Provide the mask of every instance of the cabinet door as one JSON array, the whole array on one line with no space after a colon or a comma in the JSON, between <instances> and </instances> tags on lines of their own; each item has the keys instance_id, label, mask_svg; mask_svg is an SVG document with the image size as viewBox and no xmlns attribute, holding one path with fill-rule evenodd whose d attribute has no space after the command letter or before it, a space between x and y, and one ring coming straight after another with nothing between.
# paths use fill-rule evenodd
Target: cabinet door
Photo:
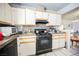
<instances>
[{"instance_id":1,"label":"cabinet door","mask_svg":"<svg viewBox=\"0 0 79 59\"><path fill-rule=\"evenodd\" d=\"M17 40L15 38L15 40L11 42L7 45L5 47L5 51L8 55L9 56L17 56L17 45L16 47L17 43Z\"/></svg>"},{"instance_id":2,"label":"cabinet door","mask_svg":"<svg viewBox=\"0 0 79 59\"><path fill-rule=\"evenodd\" d=\"M9 43L1 49L0 50L0 56L17 56L17 40L16 39L14 40L13 41Z\"/></svg>"},{"instance_id":3,"label":"cabinet door","mask_svg":"<svg viewBox=\"0 0 79 59\"><path fill-rule=\"evenodd\" d=\"M10 8L9 4L5 3L7 4L4 4L4 19L5 19L7 23L11 24L11 6Z\"/></svg>"},{"instance_id":4,"label":"cabinet door","mask_svg":"<svg viewBox=\"0 0 79 59\"><path fill-rule=\"evenodd\" d=\"M25 44L20 44L19 51L19 55L21 56L34 55L36 50L34 49L36 49L35 45L37 44L34 43L23 43Z\"/></svg>"},{"instance_id":5,"label":"cabinet door","mask_svg":"<svg viewBox=\"0 0 79 59\"><path fill-rule=\"evenodd\" d=\"M59 39L53 39L52 42L52 49L60 48L59 47Z\"/></svg>"},{"instance_id":6,"label":"cabinet door","mask_svg":"<svg viewBox=\"0 0 79 59\"><path fill-rule=\"evenodd\" d=\"M26 25L35 25L35 11L28 9L26 9Z\"/></svg>"},{"instance_id":7,"label":"cabinet door","mask_svg":"<svg viewBox=\"0 0 79 59\"><path fill-rule=\"evenodd\" d=\"M47 25L55 25L55 19L56 15L51 13L49 13L48 23L49 22Z\"/></svg>"},{"instance_id":8,"label":"cabinet door","mask_svg":"<svg viewBox=\"0 0 79 59\"><path fill-rule=\"evenodd\" d=\"M0 21L1 21L11 24L11 7L6 3L1 3L0 6Z\"/></svg>"},{"instance_id":9,"label":"cabinet door","mask_svg":"<svg viewBox=\"0 0 79 59\"><path fill-rule=\"evenodd\" d=\"M15 20L16 25L25 25L25 9L17 8L12 8L12 19Z\"/></svg>"},{"instance_id":10,"label":"cabinet door","mask_svg":"<svg viewBox=\"0 0 79 59\"><path fill-rule=\"evenodd\" d=\"M24 56L31 55L35 55L36 51L36 37L32 37L28 36L30 37L19 37L17 38L17 42L18 54L20 56Z\"/></svg>"},{"instance_id":11,"label":"cabinet door","mask_svg":"<svg viewBox=\"0 0 79 59\"><path fill-rule=\"evenodd\" d=\"M46 25L61 25L61 15L59 14L55 14L49 13L49 20L48 18L49 23Z\"/></svg>"},{"instance_id":12,"label":"cabinet door","mask_svg":"<svg viewBox=\"0 0 79 59\"><path fill-rule=\"evenodd\" d=\"M11 7L13 8L11 8L12 14L11 12L12 17L11 15L12 23L12 25L16 25L17 24L16 15L15 17L16 13L15 15L16 11L16 8Z\"/></svg>"},{"instance_id":13,"label":"cabinet door","mask_svg":"<svg viewBox=\"0 0 79 59\"><path fill-rule=\"evenodd\" d=\"M60 14L56 14L55 21L55 25L61 25L61 15Z\"/></svg>"},{"instance_id":14,"label":"cabinet door","mask_svg":"<svg viewBox=\"0 0 79 59\"><path fill-rule=\"evenodd\" d=\"M43 11L43 16L42 17L47 20L48 20L48 16L50 16L48 14L50 13L44 12Z\"/></svg>"},{"instance_id":15,"label":"cabinet door","mask_svg":"<svg viewBox=\"0 0 79 59\"><path fill-rule=\"evenodd\" d=\"M38 11L37 10L35 14L37 15L35 15L36 17L35 16L36 19L41 18L43 18L43 12Z\"/></svg>"},{"instance_id":16,"label":"cabinet door","mask_svg":"<svg viewBox=\"0 0 79 59\"><path fill-rule=\"evenodd\" d=\"M59 39L59 47L65 47L65 39Z\"/></svg>"},{"instance_id":17,"label":"cabinet door","mask_svg":"<svg viewBox=\"0 0 79 59\"><path fill-rule=\"evenodd\" d=\"M39 19L44 19L48 20L48 14L49 13L45 12L36 11L36 16L35 14L36 17L34 18Z\"/></svg>"},{"instance_id":18,"label":"cabinet door","mask_svg":"<svg viewBox=\"0 0 79 59\"><path fill-rule=\"evenodd\" d=\"M0 3L0 21L5 21L4 18L4 3Z\"/></svg>"}]
</instances>

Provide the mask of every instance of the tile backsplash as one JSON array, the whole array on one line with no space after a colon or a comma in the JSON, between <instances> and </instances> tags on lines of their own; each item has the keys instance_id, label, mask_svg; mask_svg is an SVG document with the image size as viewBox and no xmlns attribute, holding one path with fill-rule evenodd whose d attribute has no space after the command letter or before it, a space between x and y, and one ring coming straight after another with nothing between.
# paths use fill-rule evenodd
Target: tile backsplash
<instances>
[{"instance_id":1,"label":"tile backsplash","mask_svg":"<svg viewBox=\"0 0 79 59\"><path fill-rule=\"evenodd\" d=\"M23 33L34 33L34 28L36 27L32 26L23 26Z\"/></svg>"},{"instance_id":2,"label":"tile backsplash","mask_svg":"<svg viewBox=\"0 0 79 59\"><path fill-rule=\"evenodd\" d=\"M34 33L34 30L39 28L40 29L49 28L45 26L19 26L17 27L18 31L22 31L24 33Z\"/></svg>"},{"instance_id":3,"label":"tile backsplash","mask_svg":"<svg viewBox=\"0 0 79 59\"><path fill-rule=\"evenodd\" d=\"M40 25L42 26L19 26L17 27L18 31L22 31L24 33L34 33L34 30L37 29L45 29L46 28L49 32L50 30L50 29L52 30L51 31L54 29L51 29L52 28L55 28L59 26L54 26L56 27L52 26L46 26Z\"/></svg>"}]
</instances>

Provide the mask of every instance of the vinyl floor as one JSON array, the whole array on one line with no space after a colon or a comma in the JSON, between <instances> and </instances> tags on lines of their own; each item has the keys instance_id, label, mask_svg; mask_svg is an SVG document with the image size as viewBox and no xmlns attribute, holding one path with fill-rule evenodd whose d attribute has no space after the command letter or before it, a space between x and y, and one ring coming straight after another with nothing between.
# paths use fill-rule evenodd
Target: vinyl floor
<instances>
[{"instance_id":1,"label":"vinyl floor","mask_svg":"<svg viewBox=\"0 0 79 59\"><path fill-rule=\"evenodd\" d=\"M49 52L44 54L38 55L41 56L79 56L79 47L75 47L77 48L72 48L68 49L64 48L56 49L51 52Z\"/></svg>"}]
</instances>

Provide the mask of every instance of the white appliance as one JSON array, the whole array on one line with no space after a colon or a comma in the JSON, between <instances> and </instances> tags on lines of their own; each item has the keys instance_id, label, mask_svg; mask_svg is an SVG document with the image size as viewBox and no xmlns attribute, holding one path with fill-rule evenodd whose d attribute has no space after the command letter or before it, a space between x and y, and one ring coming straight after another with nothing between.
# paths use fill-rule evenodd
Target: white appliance
<instances>
[{"instance_id":1,"label":"white appliance","mask_svg":"<svg viewBox=\"0 0 79 59\"><path fill-rule=\"evenodd\" d=\"M16 33L17 29L16 31L16 27L0 27L0 31L2 32L4 36L10 36L12 34Z\"/></svg>"}]
</instances>

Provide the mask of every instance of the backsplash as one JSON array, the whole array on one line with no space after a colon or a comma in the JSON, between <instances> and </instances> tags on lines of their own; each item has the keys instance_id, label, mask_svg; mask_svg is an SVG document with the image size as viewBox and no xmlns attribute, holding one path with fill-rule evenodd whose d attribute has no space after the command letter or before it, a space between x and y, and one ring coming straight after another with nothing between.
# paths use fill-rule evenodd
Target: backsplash
<instances>
[{"instance_id":1,"label":"backsplash","mask_svg":"<svg viewBox=\"0 0 79 59\"><path fill-rule=\"evenodd\" d=\"M23 33L34 33L34 30L37 29L44 29L48 27L44 26L23 26Z\"/></svg>"},{"instance_id":2,"label":"backsplash","mask_svg":"<svg viewBox=\"0 0 79 59\"><path fill-rule=\"evenodd\" d=\"M18 31L22 31L24 33L34 33L34 30L37 29L47 29L47 30L52 32L53 30L57 30L58 31L57 27L58 29L58 26L47 26L43 25L37 26L39 25L35 26L17 26Z\"/></svg>"}]
</instances>

